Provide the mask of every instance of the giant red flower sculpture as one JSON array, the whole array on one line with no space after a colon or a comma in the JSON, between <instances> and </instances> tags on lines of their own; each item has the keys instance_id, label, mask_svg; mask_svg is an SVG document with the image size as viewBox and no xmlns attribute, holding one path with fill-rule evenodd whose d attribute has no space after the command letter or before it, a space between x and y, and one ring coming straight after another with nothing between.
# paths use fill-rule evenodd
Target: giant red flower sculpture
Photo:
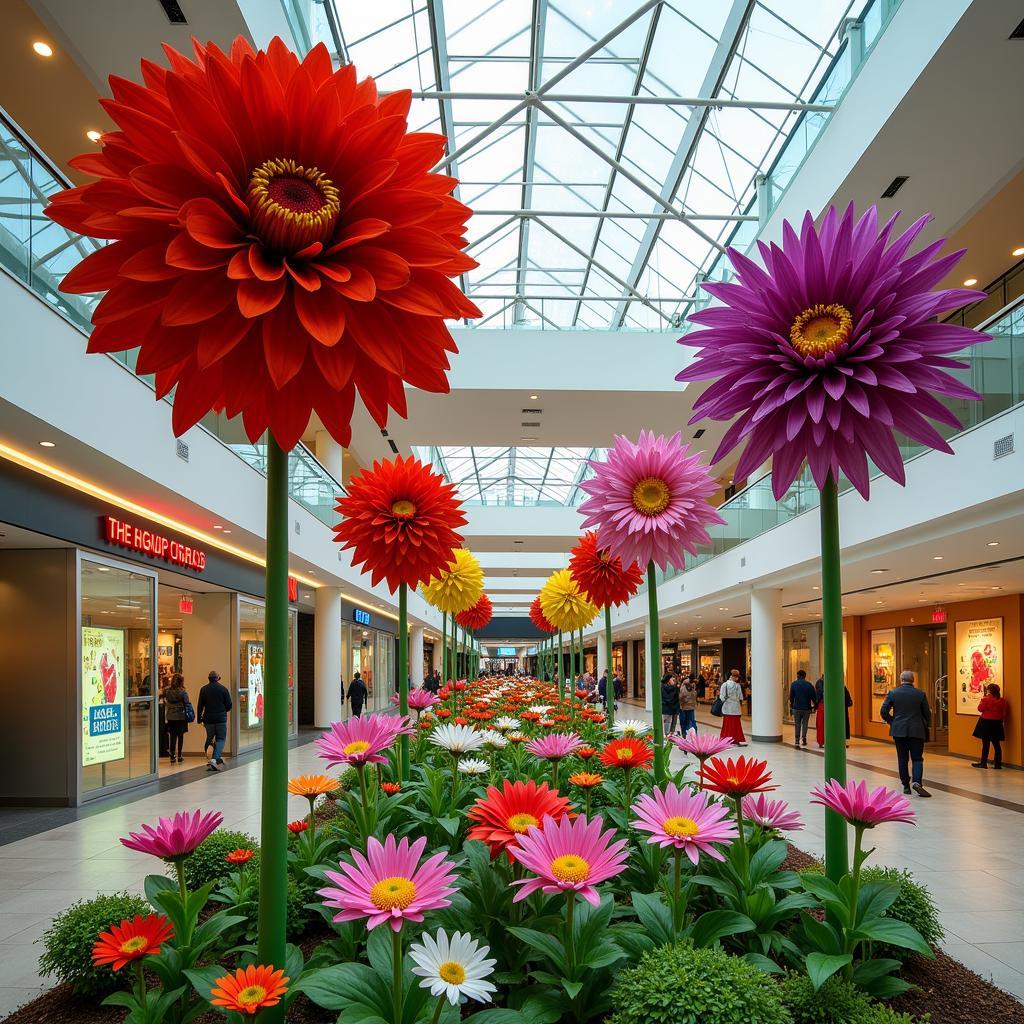
<instances>
[{"instance_id":1,"label":"giant red flower sculpture","mask_svg":"<svg viewBox=\"0 0 1024 1024\"><path fill-rule=\"evenodd\" d=\"M166 46L169 68L142 61L143 86L113 75L104 108L120 129L103 135L101 151L73 159L73 167L100 180L54 196L47 215L70 230L112 241L66 275L61 289L73 293L107 292L94 311L89 351L112 352L139 347L137 370L155 374L158 397L175 390L173 428L180 434L212 409L242 415L246 432L254 442L268 428L283 449L294 447L313 411L340 444L350 440L350 420L356 392L382 427L391 408L405 415L404 383L430 392L447 392L447 352L457 351L443 320L480 314L449 279L477 265L463 253L469 209L451 196L456 180L429 170L442 155L447 141L439 134L407 133L408 90L379 96L373 79L358 80L351 64L334 71L327 48L318 44L301 63L279 38L257 53L240 37L226 54L214 45L195 45L195 61Z\"/></svg>"},{"instance_id":2,"label":"giant red flower sculpture","mask_svg":"<svg viewBox=\"0 0 1024 1024\"><path fill-rule=\"evenodd\" d=\"M480 599L470 608L455 615L456 622L465 629L475 632L488 624L493 616L493 608L492 603L486 594L481 594Z\"/></svg>"},{"instance_id":3,"label":"giant red flower sculpture","mask_svg":"<svg viewBox=\"0 0 1024 1024\"><path fill-rule=\"evenodd\" d=\"M543 633L552 634L557 631L553 625L547 618L542 611L539 594L531 604L529 611L529 616L534 626Z\"/></svg>"},{"instance_id":4,"label":"giant red flower sculpture","mask_svg":"<svg viewBox=\"0 0 1024 1024\"><path fill-rule=\"evenodd\" d=\"M569 566L570 572L587 598L600 609L626 603L637 591L643 580L643 573L635 561L625 567L620 557L611 555L609 549L598 547L597 531L588 531L571 551Z\"/></svg>"},{"instance_id":5,"label":"giant red flower sculpture","mask_svg":"<svg viewBox=\"0 0 1024 1024\"><path fill-rule=\"evenodd\" d=\"M462 546L462 536L455 531L467 522L454 487L417 459L399 457L393 460L374 463L372 470L364 470L350 480L346 495L336 507L343 518L335 528L335 539L353 552L353 563L370 573L373 586L384 578L392 593L403 583L413 588L428 580L449 562L452 549Z\"/></svg>"}]
</instances>

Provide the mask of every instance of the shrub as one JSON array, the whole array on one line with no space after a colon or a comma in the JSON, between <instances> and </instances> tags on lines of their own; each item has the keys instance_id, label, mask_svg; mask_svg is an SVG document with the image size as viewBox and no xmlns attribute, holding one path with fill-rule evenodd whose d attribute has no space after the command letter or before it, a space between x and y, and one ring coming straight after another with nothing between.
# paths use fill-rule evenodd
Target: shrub
<instances>
[{"instance_id":1,"label":"shrub","mask_svg":"<svg viewBox=\"0 0 1024 1024\"><path fill-rule=\"evenodd\" d=\"M909 871L898 868L869 866L862 869L863 882L886 882L900 886L900 894L887 912L887 916L904 922L915 928L932 947L939 946L945 936L936 905L927 887L915 880ZM893 950L892 954L903 960L907 954L905 950L899 951ZM875 955L887 955L884 951Z\"/></svg>"},{"instance_id":2,"label":"shrub","mask_svg":"<svg viewBox=\"0 0 1024 1024\"><path fill-rule=\"evenodd\" d=\"M217 888L228 879L229 874L237 869L225 860L227 854L238 848L246 848L255 850L257 854L247 865L248 872L259 872L258 843L252 836L244 832L226 829L218 829L197 847L194 853L184 861L184 871L186 883L191 892L212 881ZM169 866L169 872L174 874L174 868Z\"/></svg>"},{"instance_id":3,"label":"shrub","mask_svg":"<svg viewBox=\"0 0 1024 1024\"><path fill-rule=\"evenodd\" d=\"M869 997L850 983L836 976L831 977L816 992L808 975L804 973L791 972L779 981L779 986L783 1004L792 1016L793 1024L875 1024L874 1007Z\"/></svg>"},{"instance_id":4,"label":"shrub","mask_svg":"<svg viewBox=\"0 0 1024 1024\"><path fill-rule=\"evenodd\" d=\"M791 1018L782 1004L779 986L770 976L737 957L716 949L694 949L690 943L684 942L645 953L637 966L622 971L611 993L613 1011L608 1024L719 1024L790 1024Z\"/></svg>"},{"instance_id":5,"label":"shrub","mask_svg":"<svg viewBox=\"0 0 1024 1024\"><path fill-rule=\"evenodd\" d=\"M310 878L308 884L298 881L290 875L287 887L286 936L291 941L297 941L303 937L311 921L313 912L307 910L305 905L317 899L316 888L321 884ZM247 919L244 925L238 926L249 940L255 940L257 933L259 892L254 895L253 901L241 907L231 907L229 912L239 914Z\"/></svg>"},{"instance_id":6,"label":"shrub","mask_svg":"<svg viewBox=\"0 0 1024 1024\"><path fill-rule=\"evenodd\" d=\"M931 1020L931 1014L928 1013L921 1017L915 1017L908 1013L898 1012L883 1004L874 1004L871 1009L871 1015L865 1020L865 1024L928 1024Z\"/></svg>"},{"instance_id":7,"label":"shrub","mask_svg":"<svg viewBox=\"0 0 1024 1024\"><path fill-rule=\"evenodd\" d=\"M40 974L55 976L60 982L70 983L76 993L85 996L102 996L121 987L121 980L108 966L94 967L91 954L98 935L113 925L135 916L153 913L153 909L142 895L120 892L77 902L57 916L43 937L44 952L39 961Z\"/></svg>"}]
</instances>

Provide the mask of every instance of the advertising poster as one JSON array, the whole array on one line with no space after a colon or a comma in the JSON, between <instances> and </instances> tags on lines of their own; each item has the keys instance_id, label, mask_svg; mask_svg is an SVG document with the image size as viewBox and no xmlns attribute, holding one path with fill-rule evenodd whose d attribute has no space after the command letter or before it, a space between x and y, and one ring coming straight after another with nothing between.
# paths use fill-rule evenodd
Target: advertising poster
<instances>
[{"instance_id":1,"label":"advertising poster","mask_svg":"<svg viewBox=\"0 0 1024 1024\"><path fill-rule=\"evenodd\" d=\"M246 643L247 661L248 713L248 727L254 728L260 725L264 714L264 642L251 641Z\"/></svg>"},{"instance_id":2,"label":"advertising poster","mask_svg":"<svg viewBox=\"0 0 1024 1024\"><path fill-rule=\"evenodd\" d=\"M871 720L877 722L883 722L880 709L888 692L896 686L896 630L892 628L871 631Z\"/></svg>"},{"instance_id":3,"label":"advertising poster","mask_svg":"<svg viewBox=\"0 0 1024 1024\"><path fill-rule=\"evenodd\" d=\"M82 655L82 767L123 759L125 755L125 680L124 635L123 630L85 626L82 630L81 645Z\"/></svg>"},{"instance_id":4,"label":"advertising poster","mask_svg":"<svg viewBox=\"0 0 1024 1024\"><path fill-rule=\"evenodd\" d=\"M977 707L987 686L993 683L1003 688L1003 618L997 618L957 621L956 626L956 714L972 716L979 716Z\"/></svg>"}]
</instances>

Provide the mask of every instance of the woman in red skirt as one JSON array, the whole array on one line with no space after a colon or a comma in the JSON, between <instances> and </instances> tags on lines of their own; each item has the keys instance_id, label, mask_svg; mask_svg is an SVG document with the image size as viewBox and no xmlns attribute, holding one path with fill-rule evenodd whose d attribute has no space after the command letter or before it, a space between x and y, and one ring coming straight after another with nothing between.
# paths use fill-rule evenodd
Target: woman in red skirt
<instances>
[{"instance_id":1,"label":"woman in red skirt","mask_svg":"<svg viewBox=\"0 0 1024 1024\"><path fill-rule=\"evenodd\" d=\"M733 669L729 679L722 684L718 695L722 702L722 722L720 736L732 739L739 746L747 746L742 727L741 716L742 703L744 695L742 686L739 681L739 670Z\"/></svg>"},{"instance_id":2,"label":"woman in red skirt","mask_svg":"<svg viewBox=\"0 0 1024 1024\"><path fill-rule=\"evenodd\" d=\"M824 684L823 677L819 677L815 685L816 697L816 705L815 726L817 746L823 749L825 741L824 696ZM851 734L849 711L853 704L852 698L848 689L844 685L845 717L845 735L847 742L850 738Z\"/></svg>"}]
</instances>

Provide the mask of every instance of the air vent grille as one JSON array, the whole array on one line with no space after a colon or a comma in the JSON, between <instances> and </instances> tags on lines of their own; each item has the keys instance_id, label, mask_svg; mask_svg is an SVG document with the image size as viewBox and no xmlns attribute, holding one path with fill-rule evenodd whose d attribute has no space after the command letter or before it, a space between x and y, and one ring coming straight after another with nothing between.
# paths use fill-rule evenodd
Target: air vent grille
<instances>
[{"instance_id":1,"label":"air vent grille","mask_svg":"<svg viewBox=\"0 0 1024 1024\"><path fill-rule=\"evenodd\" d=\"M522 427L533 428L541 427L540 421L523 421L521 424Z\"/></svg>"},{"instance_id":2,"label":"air vent grille","mask_svg":"<svg viewBox=\"0 0 1024 1024\"><path fill-rule=\"evenodd\" d=\"M881 197L886 199L894 197L908 180L908 176L896 176L889 185L883 192Z\"/></svg>"},{"instance_id":3,"label":"air vent grille","mask_svg":"<svg viewBox=\"0 0 1024 1024\"><path fill-rule=\"evenodd\" d=\"M521 410L521 414L526 415L541 415L544 409L538 408L524 408Z\"/></svg>"},{"instance_id":4,"label":"air vent grille","mask_svg":"<svg viewBox=\"0 0 1024 1024\"><path fill-rule=\"evenodd\" d=\"M158 0L158 2L165 13L170 23L180 25L187 24L187 20L177 0Z\"/></svg>"},{"instance_id":5,"label":"air vent grille","mask_svg":"<svg viewBox=\"0 0 1024 1024\"><path fill-rule=\"evenodd\" d=\"M993 442L993 458L998 459L1014 453L1014 435L1010 434L998 439Z\"/></svg>"}]
</instances>

